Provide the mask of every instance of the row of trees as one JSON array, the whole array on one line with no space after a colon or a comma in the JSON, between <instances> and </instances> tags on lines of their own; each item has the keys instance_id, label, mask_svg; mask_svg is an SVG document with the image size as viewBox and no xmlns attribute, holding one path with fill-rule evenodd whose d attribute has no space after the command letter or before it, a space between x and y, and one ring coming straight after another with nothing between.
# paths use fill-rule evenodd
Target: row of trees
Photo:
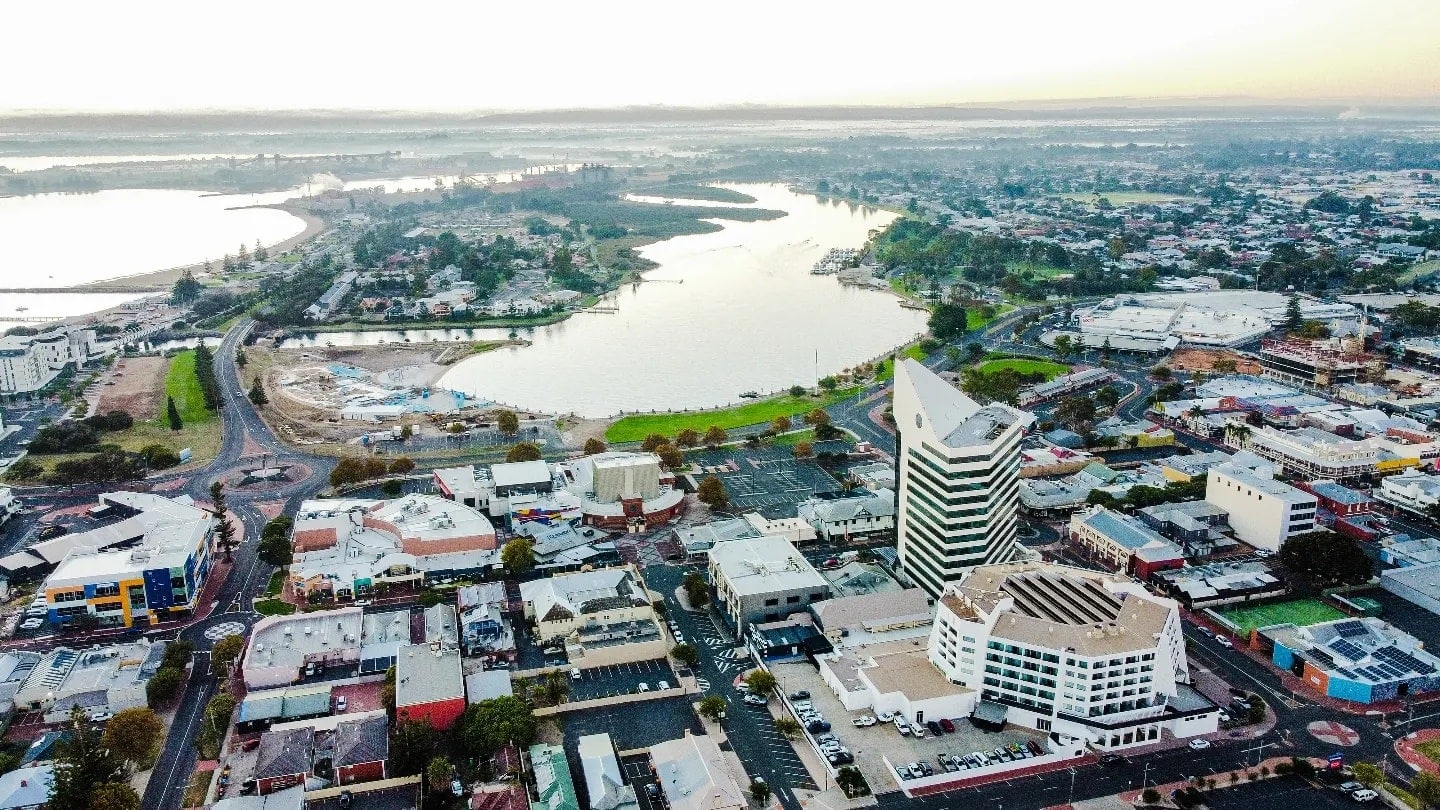
<instances>
[{"instance_id":1,"label":"row of trees","mask_svg":"<svg viewBox=\"0 0 1440 810\"><path fill-rule=\"evenodd\" d=\"M195 350L195 372L205 405L207 410L216 411L223 405L223 398L215 371L215 358L209 347L202 341Z\"/></svg>"},{"instance_id":2,"label":"row of trees","mask_svg":"<svg viewBox=\"0 0 1440 810\"><path fill-rule=\"evenodd\" d=\"M331 472L328 478L331 486L337 488L376 479L386 475L404 475L414 470L415 466L413 460L403 456L395 458L387 464L383 459L371 456L366 458L350 457L342 458Z\"/></svg>"}]
</instances>

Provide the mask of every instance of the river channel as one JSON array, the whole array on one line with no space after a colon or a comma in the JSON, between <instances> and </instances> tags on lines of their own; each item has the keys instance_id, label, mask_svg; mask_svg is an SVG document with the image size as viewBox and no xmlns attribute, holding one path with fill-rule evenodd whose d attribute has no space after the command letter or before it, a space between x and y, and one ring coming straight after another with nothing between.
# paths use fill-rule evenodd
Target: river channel
<instances>
[{"instance_id":1,"label":"river channel","mask_svg":"<svg viewBox=\"0 0 1440 810\"><path fill-rule=\"evenodd\" d=\"M639 282L608 295L596 308L554 325L519 331L532 345L505 347L463 360L439 380L439 385L519 408L604 418L624 412L718 407L743 402L741 392L770 393L797 384L813 386L818 378L877 357L920 334L925 328L925 313L901 307L891 293L843 285L833 276L811 274L811 267L832 247L861 247L872 229L884 227L896 217L885 211L795 193L780 185L749 184L728 186L756 198L756 207L786 211L781 219L745 223L719 220L722 231L677 237L641 248L641 255L660 264Z\"/></svg>"}]
</instances>

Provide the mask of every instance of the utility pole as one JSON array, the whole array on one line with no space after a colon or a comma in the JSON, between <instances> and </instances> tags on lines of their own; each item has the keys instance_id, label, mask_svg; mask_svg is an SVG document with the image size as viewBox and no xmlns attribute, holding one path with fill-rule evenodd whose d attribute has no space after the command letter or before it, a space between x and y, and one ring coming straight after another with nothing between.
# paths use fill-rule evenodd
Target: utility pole
<instances>
[{"instance_id":1,"label":"utility pole","mask_svg":"<svg viewBox=\"0 0 1440 810\"><path fill-rule=\"evenodd\" d=\"M1144 769L1142 775L1142 791L1148 787L1148 773L1153 765L1153 762L1147 760L1144 766Z\"/></svg>"},{"instance_id":2,"label":"utility pole","mask_svg":"<svg viewBox=\"0 0 1440 810\"><path fill-rule=\"evenodd\" d=\"M1066 804L1073 805L1074 801L1074 789L1077 772L1076 768L1072 767L1068 769L1071 777L1070 783L1069 796Z\"/></svg>"},{"instance_id":3,"label":"utility pole","mask_svg":"<svg viewBox=\"0 0 1440 810\"><path fill-rule=\"evenodd\" d=\"M1253 751L1256 753L1256 762L1255 767L1259 767L1261 762L1261 758L1264 748L1277 747L1277 743L1258 743L1254 747L1245 749L1243 749L1243 753L1247 754Z\"/></svg>"}]
</instances>

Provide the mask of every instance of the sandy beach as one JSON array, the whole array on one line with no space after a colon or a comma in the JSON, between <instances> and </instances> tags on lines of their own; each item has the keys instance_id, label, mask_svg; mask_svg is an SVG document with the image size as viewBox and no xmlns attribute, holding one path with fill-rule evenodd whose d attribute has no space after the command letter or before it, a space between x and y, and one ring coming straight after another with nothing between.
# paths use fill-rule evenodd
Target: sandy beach
<instances>
[{"instance_id":1,"label":"sandy beach","mask_svg":"<svg viewBox=\"0 0 1440 810\"><path fill-rule=\"evenodd\" d=\"M187 271L197 275L205 271L205 262L103 280L84 285L89 289L99 291L115 288L133 289L137 287L152 286L157 292L168 291L179 278ZM305 227L300 234L275 244L265 246L267 251L273 254L283 253L328 230L328 224L322 219L298 207L280 204L253 207L272 208L285 211L303 220Z\"/></svg>"}]
</instances>

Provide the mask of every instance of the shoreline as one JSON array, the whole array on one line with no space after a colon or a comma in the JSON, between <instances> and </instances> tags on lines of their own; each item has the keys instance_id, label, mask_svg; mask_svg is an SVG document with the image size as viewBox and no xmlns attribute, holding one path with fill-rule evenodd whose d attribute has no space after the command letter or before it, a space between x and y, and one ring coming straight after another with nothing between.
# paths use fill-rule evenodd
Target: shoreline
<instances>
[{"instance_id":1,"label":"shoreline","mask_svg":"<svg viewBox=\"0 0 1440 810\"><path fill-rule=\"evenodd\" d=\"M82 286L102 293L113 287L155 286L155 293L164 292L188 271L194 274L203 273L206 261L191 264L107 279L90 283ZM237 206L236 210L244 208L270 208L287 212L302 220L305 227L299 234L274 244L265 246L267 252L284 253L324 233L330 226L325 220L304 209L283 203L246 206Z\"/></svg>"}]
</instances>

